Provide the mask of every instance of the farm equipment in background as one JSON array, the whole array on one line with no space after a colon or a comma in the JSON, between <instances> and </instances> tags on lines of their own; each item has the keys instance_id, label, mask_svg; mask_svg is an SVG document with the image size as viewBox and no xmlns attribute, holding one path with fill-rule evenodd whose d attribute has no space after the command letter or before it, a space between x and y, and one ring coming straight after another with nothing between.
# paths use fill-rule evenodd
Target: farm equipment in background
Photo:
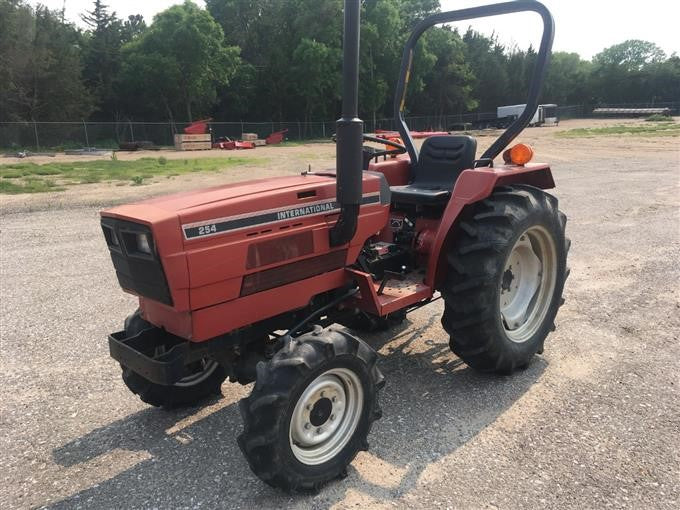
<instances>
[{"instance_id":1,"label":"farm equipment in background","mask_svg":"<svg viewBox=\"0 0 680 510\"><path fill-rule=\"evenodd\" d=\"M209 122L213 119L211 118L195 121L194 121L184 128L183 132L186 134L205 134L209 133Z\"/></svg>"},{"instance_id":2,"label":"farm equipment in background","mask_svg":"<svg viewBox=\"0 0 680 510\"><path fill-rule=\"evenodd\" d=\"M540 104L534 112L529 122L528 126L539 126L543 125L550 126L554 126L558 125L559 121L557 117L557 104ZM526 104L521 104L517 105L497 106L497 117L499 120L504 119L514 119L520 116L525 110L527 106Z\"/></svg>"},{"instance_id":3,"label":"farm equipment in background","mask_svg":"<svg viewBox=\"0 0 680 510\"><path fill-rule=\"evenodd\" d=\"M251 141L244 141L232 140L228 137L220 137L213 143L212 148L217 149L232 150L255 149L255 144Z\"/></svg>"},{"instance_id":4,"label":"farm equipment in background","mask_svg":"<svg viewBox=\"0 0 680 510\"><path fill-rule=\"evenodd\" d=\"M277 144L281 143L284 139L285 135L288 131L288 129L284 129L276 132L272 132L269 136L266 137L266 144L269 145Z\"/></svg>"},{"instance_id":5,"label":"farm equipment in background","mask_svg":"<svg viewBox=\"0 0 680 510\"><path fill-rule=\"evenodd\" d=\"M102 211L101 226L121 288L139 297L139 309L125 320L124 329L109 336L110 354L122 365L124 383L145 402L157 406L193 405L219 392L225 379L243 384L256 382L250 395L239 402L244 428L237 441L253 472L268 484L290 491L315 490L330 480L342 476L359 451L368 449L367 438L374 422L382 416L377 394L386 382L377 365L377 352L353 332L388 328L404 320L408 312L444 298L443 322L452 351L470 366L481 371L508 374L529 364L536 353L542 353L562 299L569 242L565 237L566 216L558 210L557 199L543 190L555 187L549 165L530 162L532 151L521 143L505 150L527 125L536 109L553 39L553 19L541 2L522 0L434 14L419 23L405 45L393 107L401 143L363 134L363 122L357 117L360 1L345 0L344 17L342 116L337 122L336 169L243 182L147 200ZM471 136L431 135L418 151L402 115L416 42L432 25L523 11L539 13L544 28L525 110L480 157ZM390 148L363 147L364 140L381 142ZM507 161L496 166L494 159L503 152Z\"/></svg>"},{"instance_id":6,"label":"farm equipment in background","mask_svg":"<svg viewBox=\"0 0 680 510\"><path fill-rule=\"evenodd\" d=\"M284 140L284 135L289 130L285 129L280 131L272 133L264 139L258 139L256 133L242 133L242 140L233 140L228 137L220 137L214 142L212 147L220 149L230 150L253 149L258 146L278 144Z\"/></svg>"}]
</instances>

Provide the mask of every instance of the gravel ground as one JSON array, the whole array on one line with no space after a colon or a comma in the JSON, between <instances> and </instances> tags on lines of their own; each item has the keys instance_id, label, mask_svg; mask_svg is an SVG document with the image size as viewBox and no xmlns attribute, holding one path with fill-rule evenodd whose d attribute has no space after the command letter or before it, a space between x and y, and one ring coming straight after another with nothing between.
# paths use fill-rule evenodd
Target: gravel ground
<instances>
[{"instance_id":1,"label":"gravel ground","mask_svg":"<svg viewBox=\"0 0 680 510\"><path fill-rule=\"evenodd\" d=\"M224 397L201 409L169 412L150 408L128 393L120 380L120 370L107 354L106 334L119 328L125 315L135 308L135 299L119 291L98 224L96 206L52 208L40 197L10 204L0 217L1 364L0 439L0 507L111 508L225 507L232 508L420 507L465 508L679 508L680 496L680 153L676 137L637 144L626 138L552 141L536 140L537 158L552 161L562 209L568 214L572 270L556 332L549 337L545 351L526 370L509 377L478 375L450 353L440 323L441 301L414 312L400 328L387 334L365 336L383 355L380 364L388 383L382 393L383 416L370 435L371 450L356 457L345 480L331 483L316 496L289 496L269 488L252 475L234 440L241 427L236 404L250 389L225 383Z\"/></svg>"}]
</instances>

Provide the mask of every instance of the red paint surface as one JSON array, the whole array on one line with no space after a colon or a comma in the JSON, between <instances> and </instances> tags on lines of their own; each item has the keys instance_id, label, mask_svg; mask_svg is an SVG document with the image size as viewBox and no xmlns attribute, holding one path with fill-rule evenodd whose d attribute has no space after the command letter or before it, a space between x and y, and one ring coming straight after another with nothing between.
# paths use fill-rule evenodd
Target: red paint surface
<instances>
[{"instance_id":1,"label":"red paint surface","mask_svg":"<svg viewBox=\"0 0 680 510\"><path fill-rule=\"evenodd\" d=\"M488 197L496 186L521 183L528 184L543 189L549 189L555 186L549 166L545 164L528 164L524 166L518 166L506 165L497 167L470 169L463 171L457 180L450 200L447 205L436 233L431 254L428 261L425 282L429 286L437 288L444 276L444 265L439 262L446 255L442 251L457 220L464 207Z\"/></svg>"},{"instance_id":2,"label":"red paint surface","mask_svg":"<svg viewBox=\"0 0 680 510\"><path fill-rule=\"evenodd\" d=\"M406 154L397 157L378 161L379 162L372 161L369 166L369 171L379 172L385 175L387 181L390 186L394 186L407 185L410 180L410 160Z\"/></svg>"},{"instance_id":3,"label":"red paint surface","mask_svg":"<svg viewBox=\"0 0 680 510\"><path fill-rule=\"evenodd\" d=\"M443 276L440 260L456 221L464 207L489 196L495 187L503 184L524 183L541 188L555 187L548 165L531 164L523 167L509 166L465 170L460 176L441 220L419 220L415 228L420 233L418 251L424 258L429 251L425 281L411 281L409 292L377 294L378 285L366 273L342 268L246 296L240 296L244 276L331 253L327 233L337 220L338 213L298 217L195 239L184 240L182 225L335 199L335 179L332 173L325 175L310 174L252 181L181 193L109 209L101 214L149 225L151 229L168 282L174 305L168 306L140 297L140 305L146 319L176 335L195 341L203 341L278 314L306 306L314 295L345 285L353 279L359 284L361 296L357 303L362 309L383 315L430 297ZM346 247L346 265L353 264L366 240L380 232L383 237L390 235L388 224L389 206L377 203L362 206L356 234ZM370 164L370 170L383 173L391 185L408 184L410 165L406 156ZM290 250L288 258L260 256L254 246L271 246L280 241L311 236L314 252ZM363 184L363 194L380 192L380 177L365 172Z\"/></svg>"},{"instance_id":4,"label":"red paint surface","mask_svg":"<svg viewBox=\"0 0 680 510\"><path fill-rule=\"evenodd\" d=\"M419 302L432 296L433 292L432 288L421 282L413 282L413 292L404 291L402 292L396 292L386 286L383 294L378 295L378 292L381 282L374 282L370 274L357 270L348 268L346 270L359 287L359 294L355 299L354 304L359 308L365 311L376 315L383 316Z\"/></svg>"},{"instance_id":5,"label":"red paint surface","mask_svg":"<svg viewBox=\"0 0 680 510\"><path fill-rule=\"evenodd\" d=\"M288 132L288 128L280 131L271 133L270 135L266 137L266 141L267 145L271 145L281 143L284 139L284 135Z\"/></svg>"},{"instance_id":6,"label":"red paint surface","mask_svg":"<svg viewBox=\"0 0 680 510\"><path fill-rule=\"evenodd\" d=\"M341 286L346 280L344 269L338 270L240 298L243 276L330 253L328 233L338 217L337 213L298 217L189 240L184 239L182 225L308 204L335 198L335 177L309 174L243 182L156 198L135 204L121 206L102 212L102 216L111 216L148 225L152 231L174 303L172 307L161 305L145 298L139 298L147 320L179 336L197 341L205 340L286 311L306 306L313 295ZM387 222L389 206L376 203L361 206L359 226L353 239L343 248L347 250L346 264L353 263L365 241L381 229ZM255 265L251 246L261 243L274 243L297 235L312 236L313 252L298 255L291 249L289 258L267 264L263 258ZM364 175L363 194L380 193L380 177L368 173ZM251 264L248 268L249 250Z\"/></svg>"},{"instance_id":7,"label":"red paint surface","mask_svg":"<svg viewBox=\"0 0 680 510\"><path fill-rule=\"evenodd\" d=\"M189 134L204 134L208 133L208 124L212 119L208 118L210 119L206 119L193 122L184 128L184 133Z\"/></svg>"}]
</instances>

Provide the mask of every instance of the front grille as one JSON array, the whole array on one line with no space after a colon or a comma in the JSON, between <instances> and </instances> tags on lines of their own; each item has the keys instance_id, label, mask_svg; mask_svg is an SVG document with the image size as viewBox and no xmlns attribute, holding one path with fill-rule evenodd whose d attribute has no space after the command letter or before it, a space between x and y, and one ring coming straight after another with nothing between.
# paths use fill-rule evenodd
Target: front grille
<instances>
[{"instance_id":1,"label":"front grille","mask_svg":"<svg viewBox=\"0 0 680 510\"><path fill-rule=\"evenodd\" d=\"M100 222L110 253L119 283L123 289L168 305L173 305L166 277L151 234L149 227L136 223L103 216ZM146 234L150 240L151 254L141 253L136 246L136 234Z\"/></svg>"}]
</instances>

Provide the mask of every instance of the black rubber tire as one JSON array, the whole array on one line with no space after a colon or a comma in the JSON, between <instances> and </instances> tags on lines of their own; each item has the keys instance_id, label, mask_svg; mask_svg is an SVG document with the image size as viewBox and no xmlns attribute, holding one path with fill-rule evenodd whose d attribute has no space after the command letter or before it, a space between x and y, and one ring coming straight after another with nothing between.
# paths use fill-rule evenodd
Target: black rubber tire
<instances>
[{"instance_id":1,"label":"black rubber tire","mask_svg":"<svg viewBox=\"0 0 680 510\"><path fill-rule=\"evenodd\" d=\"M375 420L380 418L382 413L378 401L378 390L384 386L384 378L376 366L377 353L363 341L347 332L331 328L323 330L317 326L313 332L302 335L285 346L267 363L258 363L256 384L250 396L241 400L239 404L245 428L238 438L238 443L252 470L258 477L271 486L290 492L316 492L321 486L329 481L346 475L346 468L360 451L368 449L367 437ZM300 462L293 453L289 439L289 425L296 404L306 387L323 372L336 367L343 367L352 370L360 379L364 393L364 404L357 427L347 445L334 457L323 464L309 465Z\"/></svg>"},{"instance_id":2,"label":"black rubber tire","mask_svg":"<svg viewBox=\"0 0 680 510\"><path fill-rule=\"evenodd\" d=\"M539 189L524 185L497 188L490 197L476 204L472 213L461 221L459 230L447 256L448 270L442 293L445 303L442 325L449 334L451 350L470 366L480 371L508 374L519 368L525 368L536 353L542 353L545 339L554 328L554 319L563 301L561 296L568 272L566 260L570 242L565 236L566 216L558 210L558 199ZM542 225L554 239L557 263L555 288L545 317L533 336L522 343L513 342L507 336L501 319L499 293L505 262L520 235L533 225Z\"/></svg>"},{"instance_id":3,"label":"black rubber tire","mask_svg":"<svg viewBox=\"0 0 680 510\"><path fill-rule=\"evenodd\" d=\"M122 365L122 378L127 387L144 402L156 407L173 408L196 405L211 396L221 396L221 386L227 376L223 367L219 364L208 377L194 385L186 386L179 386L175 385L169 386L160 385L152 382ZM127 336L135 335L143 330L153 326L142 318L139 309L125 320L125 329Z\"/></svg>"}]
</instances>

